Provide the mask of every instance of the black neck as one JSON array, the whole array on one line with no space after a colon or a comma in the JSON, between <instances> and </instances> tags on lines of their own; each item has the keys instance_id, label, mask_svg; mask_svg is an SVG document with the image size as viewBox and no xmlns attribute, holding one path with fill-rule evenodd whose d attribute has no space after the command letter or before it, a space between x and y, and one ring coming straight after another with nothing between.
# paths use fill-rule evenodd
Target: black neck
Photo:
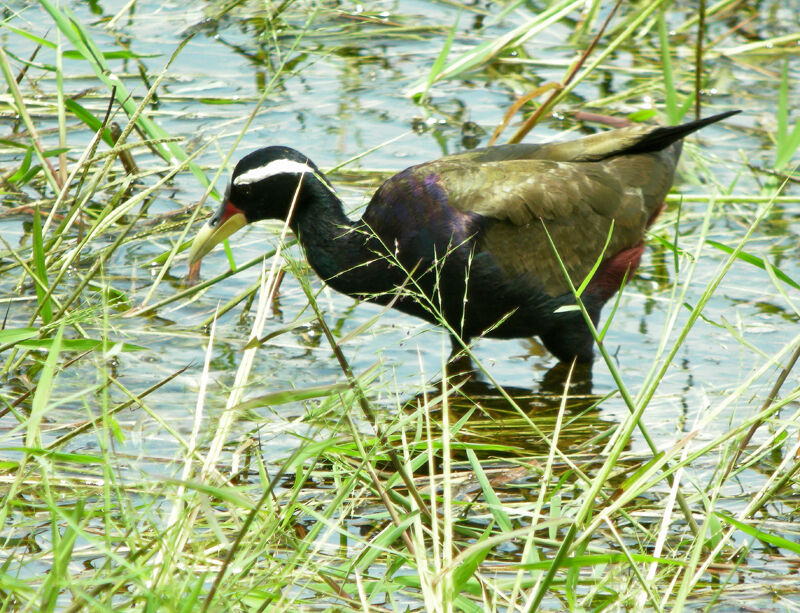
<instances>
[{"instance_id":1,"label":"black neck","mask_svg":"<svg viewBox=\"0 0 800 613\"><path fill-rule=\"evenodd\" d=\"M290 226L305 249L308 261L320 277L334 287L338 286L337 277L349 276L348 271L357 269L370 258L364 245L365 235L356 229L357 225L345 215L341 201L319 178L306 176L309 180L298 203ZM348 293L353 293L354 288L349 288Z\"/></svg>"}]
</instances>

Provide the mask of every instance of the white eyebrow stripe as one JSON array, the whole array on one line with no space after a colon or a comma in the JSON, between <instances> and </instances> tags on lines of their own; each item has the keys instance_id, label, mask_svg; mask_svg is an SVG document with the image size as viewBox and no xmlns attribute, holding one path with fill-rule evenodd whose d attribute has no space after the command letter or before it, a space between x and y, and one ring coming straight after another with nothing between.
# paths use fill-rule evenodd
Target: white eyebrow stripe
<instances>
[{"instance_id":1,"label":"white eyebrow stripe","mask_svg":"<svg viewBox=\"0 0 800 613\"><path fill-rule=\"evenodd\" d=\"M315 172L309 165L292 160L284 159L276 159L263 166L253 168L238 176L234 180L234 185L245 185L255 183L276 175L283 174L302 174L307 172L311 173Z\"/></svg>"}]
</instances>

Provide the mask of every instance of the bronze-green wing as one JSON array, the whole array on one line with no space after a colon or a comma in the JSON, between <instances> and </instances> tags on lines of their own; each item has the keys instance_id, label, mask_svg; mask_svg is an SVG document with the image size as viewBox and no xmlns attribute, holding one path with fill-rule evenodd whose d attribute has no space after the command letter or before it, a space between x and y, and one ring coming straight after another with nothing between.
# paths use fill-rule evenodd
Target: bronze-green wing
<instances>
[{"instance_id":1,"label":"bronze-green wing","mask_svg":"<svg viewBox=\"0 0 800 613\"><path fill-rule=\"evenodd\" d=\"M473 164L464 159L444 159L417 170L435 173L442 188L447 193L449 206L495 220L480 238L479 248L491 252L499 265L510 276L527 275L537 279L549 295L558 295L569 290L544 229L549 233L574 283L580 284L603 251L613 220L614 228L603 258L608 258L640 242L648 222L659 208L672 182L680 148L673 146L662 152L616 156L602 161L574 162L533 159L514 159Z\"/></svg>"}]
</instances>

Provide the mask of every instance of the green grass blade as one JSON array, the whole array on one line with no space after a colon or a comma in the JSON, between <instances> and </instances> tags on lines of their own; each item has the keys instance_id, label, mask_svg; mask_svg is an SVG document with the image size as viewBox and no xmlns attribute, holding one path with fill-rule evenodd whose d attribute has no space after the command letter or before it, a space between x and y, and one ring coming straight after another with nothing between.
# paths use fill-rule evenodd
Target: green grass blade
<instances>
[{"instance_id":1,"label":"green grass blade","mask_svg":"<svg viewBox=\"0 0 800 613\"><path fill-rule=\"evenodd\" d=\"M537 611L545 595L554 581L556 573L565 561L575 539L577 532L577 526L573 522L570 526L554 558L550 561L550 565L545 576L542 580L534 597L528 609L529 613Z\"/></svg>"},{"instance_id":2,"label":"green grass blade","mask_svg":"<svg viewBox=\"0 0 800 613\"><path fill-rule=\"evenodd\" d=\"M327 396L338 393L343 393L349 389L346 383L335 384L316 386L293 390L286 390L278 391L263 395L250 399L235 406L232 410L241 410L252 409L267 406L272 406Z\"/></svg>"},{"instance_id":3,"label":"green grass blade","mask_svg":"<svg viewBox=\"0 0 800 613\"><path fill-rule=\"evenodd\" d=\"M445 63L453 42L460 18L461 13L459 12L457 17L440 52L432 66L425 89L422 95L423 98L426 97L428 91L433 84L444 69Z\"/></svg>"},{"instance_id":4,"label":"green grass blade","mask_svg":"<svg viewBox=\"0 0 800 613\"><path fill-rule=\"evenodd\" d=\"M480 484L485 499L491 513L500 528L504 531L511 531L513 527L510 519L503 509L502 503L492 487L475 453L472 449L467 449L467 456L473 469L474 473Z\"/></svg>"},{"instance_id":5,"label":"green grass blade","mask_svg":"<svg viewBox=\"0 0 800 613\"><path fill-rule=\"evenodd\" d=\"M116 98L130 117L137 117L136 122L147 136L155 140L168 138L169 134L154 121L141 111L131 93L114 73L93 41L90 34L68 7L57 6L50 0L41 0L41 4L50 15L58 28L69 40L85 60L89 62L98 78L106 84L109 89L115 91ZM164 144L155 144L154 147L164 160L168 161L173 157L183 162L189 157L175 141ZM201 168L195 162L190 162L188 167L204 187L210 183ZM190 39L186 38L180 43L167 64L167 68Z\"/></svg>"},{"instance_id":6,"label":"green grass blade","mask_svg":"<svg viewBox=\"0 0 800 613\"><path fill-rule=\"evenodd\" d=\"M66 108L72 112L72 114L85 123L92 131L96 131L100 130L102 126L102 122L95 117L92 113L88 111L82 106L74 100L67 99L64 103ZM113 148L114 144L109 129L105 127L102 134L103 141Z\"/></svg>"},{"instance_id":7,"label":"green grass blade","mask_svg":"<svg viewBox=\"0 0 800 613\"><path fill-rule=\"evenodd\" d=\"M57 179L52 173L45 160L36 138L37 131L33 120L26 107L25 102L15 78L11 71L11 68L6 54L4 48L0 45L0 68L1 69L14 101L13 107L22 119L27 129L35 150L43 168L49 185L55 191L59 191L59 185Z\"/></svg>"},{"instance_id":8,"label":"green grass blade","mask_svg":"<svg viewBox=\"0 0 800 613\"><path fill-rule=\"evenodd\" d=\"M661 65L663 74L663 78L665 101L665 110L670 124L677 124L680 119L673 73L669 39L665 15L665 11L661 9L658 15L658 32L660 43Z\"/></svg>"},{"instance_id":9,"label":"green grass blade","mask_svg":"<svg viewBox=\"0 0 800 613\"><path fill-rule=\"evenodd\" d=\"M800 544L794 541L772 534L765 532L736 519L728 514L715 511L713 515L722 521L730 524L746 534L755 538L771 546L788 550L792 552L796 555L800 555Z\"/></svg>"},{"instance_id":10,"label":"green grass blade","mask_svg":"<svg viewBox=\"0 0 800 613\"><path fill-rule=\"evenodd\" d=\"M81 352L95 350L102 350L104 347L104 340L84 338L80 339L65 339L60 342L61 351L70 351ZM18 346L30 349L37 349L52 350L55 344L54 339L31 339L29 340L22 340L17 343ZM130 343L115 343L108 351L115 351L119 350L124 352L139 351L146 350L146 347Z\"/></svg>"},{"instance_id":11,"label":"green grass blade","mask_svg":"<svg viewBox=\"0 0 800 613\"><path fill-rule=\"evenodd\" d=\"M490 552L492 548L486 547L475 547L472 551L462 558L454 570L452 578L453 580L454 593L458 595L462 592L473 577L475 572ZM479 544L491 535L492 525L489 524L475 543Z\"/></svg>"},{"instance_id":12,"label":"green grass blade","mask_svg":"<svg viewBox=\"0 0 800 613\"><path fill-rule=\"evenodd\" d=\"M38 335L39 331L37 328L28 327L24 328L10 329L0 330L0 344L4 345L7 344L13 344L20 341L32 338Z\"/></svg>"},{"instance_id":13,"label":"green grass blade","mask_svg":"<svg viewBox=\"0 0 800 613\"><path fill-rule=\"evenodd\" d=\"M62 535L59 529L59 522L54 521L52 525L53 553L53 564L45 580L42 591L41 610L49 612L56 610L58 599L64 584L69 583L69 567L74 549L75 542L78 535L72 526L79 523L83 516L84 502L78 499L71 515L71 521L67 523Z\"/></svg>"},{"instance_id":14,"label":"green grass blade","mask_svg":"<svg viewBox=\"0 0 800 613\"><path fill-rule=\"evenodd\" d=\"M518 45L555 23L569 13L583 6L585 2L572 0L562 0L513 30L494 39L480 44L454 60L441 70L436 77L435 81L453 77L475 68L491 59L509 46ZM430 87L429 78L417 82L406 91L406 95L416 96Z\"/></svg>"},{"instance_id":15,"label":"green grass blade","mask_svg":"<svg viewBox=\"0 0 800 613\"><path fill-rule=\"evenodd\" d=\"M40 439L39 425L47 411L49 400L52 393L56 367L60 353L64 327L64 322L58 329L53 339L53 343L51 347L36 386L32 401L31 410L27 426L26 447L41 448Z\"/></svg>"},{"instance_id":16,"label":"green grass blade","mask_svg":"<svg viewBox=\"0 0 800 613\"><path fill-rule=\"evenodd\" d=\"M27 39L37 45L51 49L55 49L57 45L46 39L37 36L26 30L17 28L11 25L7 22L3 22L2 26L11 32Z\"/></svg>"},{"instance_id":17,"label":"green grass blade","mask_svg":"<svg viewBox=\"0 0 800 613\"><path fill-rule=\"evenodd\" d=\"M740 260L755 266L763 270L767 270L763 259L748 253L739 250L736 254L736 258ZM776 277L787 284L796 289L800 289L800 285L785 273L778 269L771 266ZM705 239L707 244L728 254L734 253L735 249L726 245L710 239Z\"/></svg>"},{"instance_id":18,"label":"green grass blade","mask_svg":"<svg viewBox=\"0 0 800 613\"><path fill-rule=\"evenodd\" d=\"M52 302L48 292L49 288L43 243L41 220L38 205L34 211L32 227L33 255L33 261L34 265L33 269L38 281L35 282L35 288L40 307L39 311L42 320L46 325L51 322L53 317Z\"/></svg>"},{"instance_id":19,"label":"green grass blade","mask_svg":"<svg viewBox=\"0 0 800 613\"><path fill-rule=\"evenodd\" d=\"M789 113L789 87L788 60L784 59L779 90L777 122L775 171L782 172L789 163L800 145L800 120L799 118L790 134L788 121Z\"/></svg>"}]
</instances>

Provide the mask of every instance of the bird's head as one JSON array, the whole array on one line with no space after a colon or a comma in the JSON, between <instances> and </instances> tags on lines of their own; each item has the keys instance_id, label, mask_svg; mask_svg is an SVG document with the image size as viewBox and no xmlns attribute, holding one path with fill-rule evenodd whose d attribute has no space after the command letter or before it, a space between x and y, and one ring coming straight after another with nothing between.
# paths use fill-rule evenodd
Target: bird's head
<instances>
[{"instance_id":1,"label":"bird's head","mask_svg":"<svg viewBox=\"0 0 800 613\"><path fill-rule=\"evenodd\" d=\"M282 146L270 146L255 151L242 158L236 165L220 206L198 233L193 241L190 254L190 265L199 260L215 246L247 224L264 219L287 219L294 203L297 208L311 186L321 183L328 189L333 191L325 178L313 162L296 150Z\"/></svg>"}]
</instances>

